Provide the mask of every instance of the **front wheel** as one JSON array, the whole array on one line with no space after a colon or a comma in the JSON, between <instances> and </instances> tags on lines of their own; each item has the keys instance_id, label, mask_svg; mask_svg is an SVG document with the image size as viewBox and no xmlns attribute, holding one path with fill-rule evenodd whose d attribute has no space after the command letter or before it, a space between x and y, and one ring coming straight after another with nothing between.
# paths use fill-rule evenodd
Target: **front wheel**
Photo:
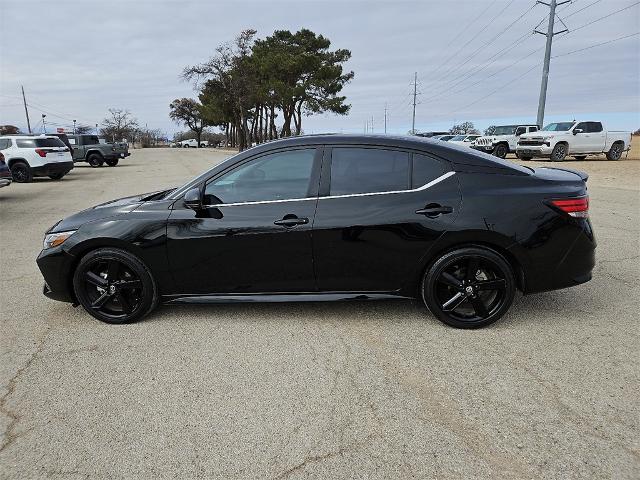
<instances>
[{"instance_id":1,"label":"front wheel","mask_svg":"<svg viewBox=\"0 0 640 480\"><path fill-rule=\"evenodd\" d=\"M467 247L448 252L437 260L426 272L423 279L421 289L423 301L430 311L442 322L455 328L478 328L486 326L498 320L511 306L515 292L515 281L511 267L504 258L491 250L474 247Z\"/></svg>"},{"instance_id":2,"label":"front wheel","mask_svg":"<svg viewBox=\"0 0 640 480\"><path fill-rule=\"evenodd\" d=\"M619 142L615 142L610 149L606 154L607 159L612 161L616 161L620 159L624 150L624 144L623 144Z\"/></svg>"},{"instance_id":3,"label":"front wheel","mask_svg":"<svg viewBox=\"0 0 640 480\"><path fill-rule=\"evenodd\" d=\"M111 248L103 248L92 251L83 257L75 271L73 278L73 285L75 294L78 301L90 315L104 322L117 324L128 323L139 320L150 312L157 304L157 290L152 275L143 263L135 256L123 250Z\"/></svg>"},{"instance_id":4,"label":"front wheel","mask_svg":"<svg viewBox=\"0 0 640 480\"><path fill-rule=\"evenodd\" d=\"M103 165L104 161L103 157L101 155L97 154L93 153L95 154L91 154L87 157L87 161L91 167L95 168L100 167Z\"/></svg>"},{"instance_id":5,"label":"front wheel","mask_svg":"<svg viewBox=\"0 0 640 480\"><path fill-rule=\"evenodd\" d=\"M562 143L560 143L556 145L552 151L551 156L550 155L551 160L557 162L564 161L567 155L568 151L567 145Z\"/></svg>"},{"instance_id":6,"label":"front wheel","mask_svg":"<svg viewBox=\"0 0 640 480\"><path fill-rule=\"evenodd\" d=\"M498 144L494 149L492 153L495 156L504 159L507 155L509 150L507 145L503 144Z\"/></svg>"},{"instance_id":7,"label":"front wheel","mask_svg":"<svg viewBox=\"0 0 640 480\"><path fill-rule=\"evenodd\" d=\"M110 167L114 167L118 164L119 160L120 159L114 158L116 159L108 159L104 162Z\"/></svg>"}]
</instances>

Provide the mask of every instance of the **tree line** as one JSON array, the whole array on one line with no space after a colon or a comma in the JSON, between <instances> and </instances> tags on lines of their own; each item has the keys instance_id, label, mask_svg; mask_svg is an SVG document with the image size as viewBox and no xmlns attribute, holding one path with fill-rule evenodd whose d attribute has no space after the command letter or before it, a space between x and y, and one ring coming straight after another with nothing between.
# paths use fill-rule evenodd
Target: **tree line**
<instances>
[{"instance_id":1,"label":"tree line","mask_svg":"<svg viewBox=\"0 0 640 480\"><path fill-rule=\"evenodd\" d=\"M186 67L182 73L183 79L193 82L199 93L198 100L186 98L173 100L170 105L170 117L193 131L198 139L207 126L219 126L224 132L230 145L242 150L256 143L303 133L303 117L328 112L346 116L350 108L341 92L344 86L354 78L354 72L344 70L343 64L351 58L351 51L344 49L331 50L331 40L304 28L294 33L287 30L278 30L263 39L256 38L256 30L249 29L241 32L233 42L219 46L212 57L204 63Z\"/></svg>"}]
</instances>

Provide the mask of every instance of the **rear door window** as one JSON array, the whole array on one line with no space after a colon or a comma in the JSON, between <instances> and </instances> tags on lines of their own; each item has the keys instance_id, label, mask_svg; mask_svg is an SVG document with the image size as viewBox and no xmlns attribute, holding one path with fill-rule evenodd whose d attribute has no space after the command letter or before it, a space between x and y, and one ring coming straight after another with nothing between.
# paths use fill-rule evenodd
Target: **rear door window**
<instances>
[{"instance_id":1,"label":"rear door window","mask_svg":"<svg viewBox=\"0 0 640 480\"><path fill-rule=\"evenodd\" d=\"M587 122L587 131L590 133L599 133L603 131L602 123L598 122Z\"/></svg>"},{"instance_id":2,"label":"rear door window","mask_svg":"<svg viewBox=\"0 0 640 480\"><path fill-rule=\"evenodd\" d=\"M334 196L339 195L359 194L407 190L409 183L409 153L388 149L356 147L336 147L332 149L330 195Z\"/></svg>"},{"instance_id":3,"label":"rear door window","mask_svg":"<svg viewBox=\"0 0 640 480\"><path fill-rule=\"evenodd\" d=\"M413 154L412 183L412 188L418 188L425 185L446 173L448 169L445 164L441 161L426 155L418 154Z\"/></svg>"}]
</instances>

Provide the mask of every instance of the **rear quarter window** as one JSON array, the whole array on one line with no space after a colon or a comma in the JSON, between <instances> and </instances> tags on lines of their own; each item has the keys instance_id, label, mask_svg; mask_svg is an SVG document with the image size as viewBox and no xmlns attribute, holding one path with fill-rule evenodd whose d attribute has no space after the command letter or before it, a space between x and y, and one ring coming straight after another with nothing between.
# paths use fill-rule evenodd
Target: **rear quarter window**
<instances>
[{"instance_id":1,"label":"rear quarter window","mask_svg":"<svg viewBox=\"0 0 640 480\"><path fill-rule=\"evenodd\" d=\"M412 188L418 188L432 181L441 176L448 171L448 169L443 162L427 155L419 154L414 154L413 157L412 180Z\"/></svg>"},{"instance_id":2,"label":"rear quarter window","mask_svg":"<svg viewBox=\"0 0 640 480\"><path fill-rule=\"evenodd\" d=\"M20 139L16 140L16 143L19 148L34 148L57 147L65 147L64 143L60 139L56 138L39 138L37 139Z\"/></svg>"}]
</instances>

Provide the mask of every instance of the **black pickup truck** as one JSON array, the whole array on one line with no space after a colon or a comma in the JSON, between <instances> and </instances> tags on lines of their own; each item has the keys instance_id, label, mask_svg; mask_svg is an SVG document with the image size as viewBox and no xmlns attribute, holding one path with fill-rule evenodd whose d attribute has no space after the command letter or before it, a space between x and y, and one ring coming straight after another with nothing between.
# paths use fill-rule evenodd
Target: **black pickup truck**
<instances>
[{"instance_id":1,"label":"black pickup truck","mask_svg":"<svg viewBox=\"0 0 640 480\"><path fill-rule=\"evenodd\" d=\"M81 134L83 135L68 135L68 139L73 150L72 154L74 162L87 162L93 167L100 167L105 163L109 166L116 166L119 160L130 155L127 143L122 142L114 143L101 143L98 135Z\"/></svg>"}]
</instances>

